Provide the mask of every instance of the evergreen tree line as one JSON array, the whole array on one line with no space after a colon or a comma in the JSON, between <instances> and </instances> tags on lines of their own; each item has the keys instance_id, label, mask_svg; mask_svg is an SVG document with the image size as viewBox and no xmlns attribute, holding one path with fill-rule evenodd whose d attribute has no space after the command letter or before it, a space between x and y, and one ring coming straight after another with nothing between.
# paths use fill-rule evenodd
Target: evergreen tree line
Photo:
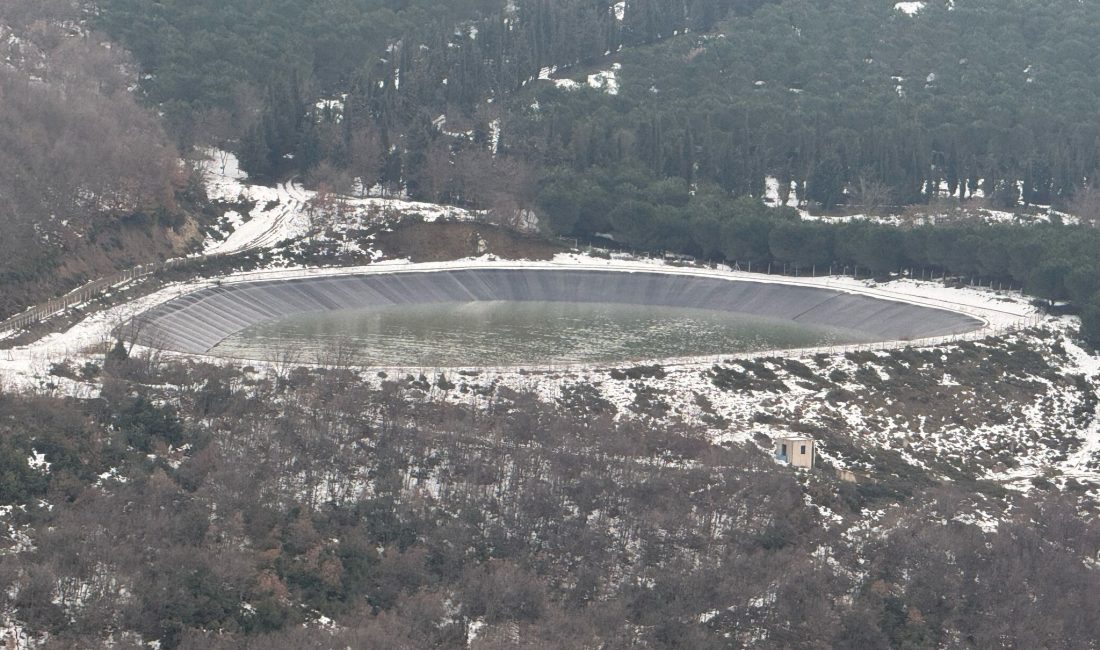
<instances>
[{"instance_id":1,"label":"evergreen tree line","mask_svg":"<svg viewBox=\"0 0 1100 650\"><path fill-rule=\"evenodd\" d=\"M259 178L290 172L307 173L322 160L362 174L365 181L400 186L416 199L431 200L446 198L431 192L422 176L431 145L442 138L431 122L441 114L471 125L479 137L472 143L449 143L443 156L470 146L485 149L489 120L508 117L506 109L494 109L493 104L521 93L545 71L593 65L627 46L651 43L685 31L712 29L717 19L735 10L749 12L762 0L698 0L680 5L648 0L632 0L623 7L621 20L613 3L588 0L525 0L459 23L443 21L421 25L391 38L384 54L370 59L346 85L336 87L342 99L339 112L316 111L310 103L294 100L308 96L316 97L320 88L313 82L273 80L260 112L260 122L243 131L239 147L245 169ZM382 153L369 156L373 163L363 170L362 139L375 140ZM525 147L505 148L504 154L526 162L538 162Z\"/></svg>"},{"instance_id":2,"label":"evergreen tree line","mask_svg":"<svg viewBox=\"0 0 1100 650\"><path fill-rule=\"evenodd\" d=\"M577 170L637 162L656 175L716 183L730 194L762 196L767 175L778 178L784 194L793 181L801 196L827 209L847 203L873 207L922 203L942 192L961 199L981 195L995 207L1012 208L1019 202L1063 205L1096 179L1100 148L1100 122L1094 109L1100 96L1100 79L1089 72L1098 63L1095 50L1086 46L1100 34L1100 9L1074 1L929 3L913 17L894 9L890 3L854 0L827 3L787 0L723 22L716 34L680 36L662 44L622 51L621 93L615 97L543 87L537 91L538 110L529 110L530 96L519 99L513 109L512 142L521 141L545 163L567 163ZM888 190L870 202L857 189L862 184Z\"/></svg>"},{"instance_id":3,"label":"evergreen tree line","mask_svg":"<svg viewBox=\"0 0 1100 650\"><path fill-rule=\"evenodd\" d=\"M889 204L918 204L943 191L959 198L983 196L997 206L1064 204L1096 177L1100 124L1093 109L1100 97L1096 52L1089 45L1100 32L1100 9L1076 1L929 3L913 17L874 0L845 0L824 4L801 0L701 0L685 3L630 0L620 18L614 4L589 0L499 2L407 3L396 8L369 2L346 2L338 12L327 3L278 3L241 16L243 3L165 3L154 13L132 0L107 0L102 23L134 51L149 74L145 83L151 99L168 110L186 103L187 133L225 131L241 147L257 175L308 171L322 159L347 169L356 159L357 135L368 130L392 159L374 169L408 180L400 162L416 171L426 125L442 113L484 131L491 119L503 119L503 153L543 169L565 163L581 171L592 165L640 164L656 175L713 182L732 194L761 196L768 175L826 209L868 199L849 190L859 185L883 187ZM565 91L534 80L544 68L587 71L612 59L622 62L620 95ZM314 101L324 96L344 98L338 115L316 110ZM318 122L339 122L325 133Z\"/></svg>"},{"instance_id":4,"label":"evergreen tree line","mask_svg":"<svg viewBox=\"0 0 1100 650\"><path fill-rule=\"evenodd\" d=\"M250 123L251 115L264 100L269 85L286 83L295 76L307 81L318 94L342 92L367 64L385 53L386 45L423 25L453 24L501 6L500 0L277 0L266 2L247 0L168 0L151 5L141 0L103 0L92 17L92 22L125 45L135 56L143 70L142 91L163 110L177 137L185 140L225 125L215 123L230 119L233 136Z\"/></svg>"},{"instance_id":5,"label":"evergreen tree line","mask_svg":"<svg viewBox=\"0 0 1100 650\"><path fill-rule=\"evenodd\" d=\"M1086 226L965 223L903 227L863 220L838 223L802 219L794 208L771 208L748 196L730 202L720 188L705 186L693 188L682 179L657 178L638 168L590 170L583 175L566 168L557 170L537 193L539 209L554 230L576 236L609 235L622 245L644 251L686 253L709 261L723 261L754 270L803 274L835 272L881 277L910 270L918 277L954 277L963 281L1017 288L1049 301L1071 300L1081 308L1085 321L1084 335L1096 345L1100 339L1100 230Z\"/></svg>"},{"instance_id":6,"label":"evergreen tree line","mask_svg":"<svg viewBox=\"0 0 1100 650\"><path fill-rule=\"evenodd\" d=\"M690 30L707 31L732 10L748 13L765 0L693 0L683 3L630 0L619 10L607 0L522 0L510 4L497 0L387 2L371 0L261 3L168 0L153 9L136 0L105 0L98 23L133 51L144 69L143 90L163 110L177 137L185 144L223 142L240 151L248 172L260 177L307 172L324 159L346 169L356 161L356 135L366 130L396 156L373 171L409 180L401 173L404 162L415 172L421 152L416 150L424 125L443 112L485 125L486 101L511 96L538 77L541 69L591 64L625 47L648 43ZM342 107L335 113L315 109L317 98L340 96ZM319 122L341 127L325 129Z\"/></svg>"}]
</instances>

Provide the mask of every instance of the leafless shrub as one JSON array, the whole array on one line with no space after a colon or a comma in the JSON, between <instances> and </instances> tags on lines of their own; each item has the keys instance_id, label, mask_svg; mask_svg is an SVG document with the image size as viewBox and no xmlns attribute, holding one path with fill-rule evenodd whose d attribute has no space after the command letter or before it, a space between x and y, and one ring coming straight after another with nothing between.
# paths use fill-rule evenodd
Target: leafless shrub
<instances>
[{"instance_id":1,"label":"leafless shrub","mask_svg":"<svg viewBox=\"0 0 1100 650\"><path fill-rule=\"evenodd\" d=\"M1067 207L1070 214L1079 218L1083 224L1095 226L1100 225L1100 189L1090 185L1077 191Z\"/></svg>"}]
</instances>

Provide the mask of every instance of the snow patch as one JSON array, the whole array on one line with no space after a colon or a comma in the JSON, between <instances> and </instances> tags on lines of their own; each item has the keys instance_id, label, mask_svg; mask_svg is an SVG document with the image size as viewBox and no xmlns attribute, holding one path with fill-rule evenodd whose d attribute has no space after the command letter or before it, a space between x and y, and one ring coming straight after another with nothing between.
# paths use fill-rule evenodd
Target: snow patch
<instances>
[{"instance_id":1,"label":"snow patch","mask_svg":"<svg viewBox=\"0 0 1100 650\"><path fill-rule=\"evenodd\" d=\"M28 466L32 469L44 474L49 473L50 464L46 459L45 454L41 454L32 448L32 454L28 459Z\"/></svg>"},{"instance_id":2,"label":"snow patch","mask_svg":"<svg viewBox=\"0 0 1100 650\"><path fill-rule=\"evenodd\" d=\"M568 91L576 90L586 87L603 91L610 95L618 95L620 90L620 85L618 74L622 67L620 63L615 63L607 70L588 75L585 84L566 78L557 79L550 77L557 68L543 68L538 79L551 81L555 87Z\"/></svg>"},{"instance_id":3,"label":"snow patch","mask_svg":"<svg viewBox=\"0 0 1100 650\"><path fill-rule=\"evenodd\" d=\"M588 85L592 88L605 91L608 95L615 95L619 94L620 85L616 74L621 70L621 64L615 62L609 70L599 72L588 76Z\"/></svg>"}]
</instances>

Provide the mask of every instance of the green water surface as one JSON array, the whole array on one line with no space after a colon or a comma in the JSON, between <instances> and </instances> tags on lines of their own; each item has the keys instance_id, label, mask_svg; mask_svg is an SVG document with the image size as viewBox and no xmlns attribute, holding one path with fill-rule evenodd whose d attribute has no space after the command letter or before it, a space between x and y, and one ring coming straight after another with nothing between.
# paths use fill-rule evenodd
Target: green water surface
<instances>
[{"instance_id":1,"label":"green water surface","mask_svg":"<svg viewBox=\"0 0 1100 650\"><path fill-rule=\"evenodd\" d=\"M794 322L709 310L617 304L494 301L490 302L423 304L297 315L256 325L228 338L212 350L213 355L254 360L292 359L302 363L325 363L338 356L359 365L443 367L525 365L544 363L617 362L862 342L857 333L802 325Z\"/></svg>"}]
</instances>

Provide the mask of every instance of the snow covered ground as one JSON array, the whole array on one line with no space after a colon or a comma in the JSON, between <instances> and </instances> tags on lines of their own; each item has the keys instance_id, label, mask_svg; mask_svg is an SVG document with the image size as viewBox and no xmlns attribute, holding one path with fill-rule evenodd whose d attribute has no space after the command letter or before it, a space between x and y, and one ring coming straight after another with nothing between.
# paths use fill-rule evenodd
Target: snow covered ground
<instances>
[{"instance_id":1,"label":"snow covered ground","mask_svg":"<svg viewBox=\"0 0 1100 650\"><path fill-rule=\"evenodd\" d=\"M714 443L751 444L796 432L815 431L819 456L831 465L874 477L884 465L897 472L897 461L944 481L960 475L997 482L1013 490L1030 491L1035 480L1048 478L1060 486L1072 480L1100 487L1100 430L1094 398L1100 398L1098 361L1064 338L1050 339L1050 333L1064 331L1065 320L1050 319L1035 333L1022 333L991 341L926 349L921 366L909 375L897 375L912 352L872 352L853 355L832 354L794 360L777 357L740 361L732 357L709 367L665 364L657 375L631 379L607 369L550 370L540 373L485 373L472 380L537 393L543 401L568 403L570 389L587 385L620 416L707 423ZM936 363L955 373L986 357L1011 358L1017 345L1033 348L1050 359L1051 368L1015 369L1008 375L977 373L959 382ZM754 373L775 374L778 380L754 388L728 389L715 384L717 371L728 371L754 379ZM464 393L433 390L432 399L470 400ZM1003 368L1004 360L988 364L990 372ZM1001 382L1028 390L999 390ZM1086 379L1084 390L1072 380L1077 375ZM1058 358L1057 346L1065 348L1066 359ZM798 368L818 378L808 382Z\"/></svg>"},{"instance_id":2,"label":"snow covered ground","mask_svg":"<svg viewBox=\"0 0 1100 650\"><path fill-rule=\"evenodd\" d=\"M684 274L828 288L966 313L985 322L985 327L971 334L949 339L978 338L1035 322L1037 315L1027 301L990 291L946 288L936 283L904 280L885 285L843 277L796 278L745 273L722 268L716 270L668 265L659 260L639 260L605 259L573 254L562 254L551 262L500 262L488 257L444 263L414 264L399 260L349 268L288 268L245 273L173 285L142 298L90 316L66 332L50 335L30 345L0 352L0 379L10 385L39 388L45 380L57 380L48 376L49 365L67 358L79 359L92 357L111 341L114 329L154 306L198 289L218 284L314 276L441 270L459 268L584 268L627 272L660 270L672 274ZM675 360L676 365L707 366L715 360L709 357ZM794 353L804 355L819 352L844 353L848 348L808 350ZM917 345L949 342L936 340L904 343Z\"/></svg>"},{"instance_id":3,"label":"snow covered ground","mask_svg":"<svg viewBox=\"0 0 1100 650\"><path fill-rule=\"evenodd\" d=\"M797 210L802 219L835 223L843 223L855 221L867 221L890 225L932 225L962 220L975 220L987 223L1048 223L1058 220L1067 225L1075 225L1081 222L1077 216L1057 210L1048 205L1032 205L1028 210L1021 206L1019 210L1012 211L993 209L985 206L983 193L980 187L964 198L961 189L956 188L956 194L952 194L947 181L942 181L937 189L936 196L958 203L937 209L934 204L917 213L907 216L900 214L869 214L856 212L852 214L823 216L811 213L798 193L797 184L792 182L785 202L780 195L781 183L777 178L769 176L765 180L765 192L762 198L765 204L772 207L789 207Z\"/></svg>"},{"instance_id":4,"label":"snow covered ground","mask_svg":"<svg viewBox=\"0 0 1100 650\"><path fill-rule=\"evenodd\" d=\"M897 2L895 5L895 10L911 16L916 14L925 7L926 2L916 1L906 1L904 2Z\"/></svg>"},{"instance_id":5,"label":"snow covered ground","mask_svg":"<svg viewBox=\"0 0 1100 650\"><path fill-rule=\"evenodd\" d=\"M227 211L220 237L210 237L204 244L202 255L216 255L234 253L261 248L270 248L287 241L303 238L327 224L331 216L325 211L335 209L317 205L317 193L306 189L294 179L271 187L249 183L235 156L227 151L208 150L201 166L210 200L230 204L254 205L246 216L234 210ZM418 215L426 221L442 219L472 219L475 215L461 208L389 198L337 196L330 202L338 207L341 221L364 221L390 214Z\"/></svg>"},{"instance_id":6,"label":"snow covered ground","mask_svg":"<svg viewBox=\"0 0 1100 650\"><path fill-rule=\"evenodd\" d=\"M603 259L569 253L548 262L501 262L488 257L433 264L414 264L399 260L352 268L292 268L261 271L169 286L151 295L87 318L70 330L17 349L0 352L0 382L8 389L44 390L85 397L97 395L98 385L51 376L50 365L65 359L100 360L115 327L152 306L212 284L358 273L392 273L471 268L594 268L624 272L655 271L826 287L965 312L988 323L981 331L917 351L863 346L644 362L659 370L634 378L607 364L582 366L464 369L420 367L368 369L363 378L427 376L428 399L486 407L500 388L531 392L548 402L568 403L579 385L615 410L617 416L705 422L716 444L752 444L794 431L827 430L830 437L819 440L819 456L833 466L872 476L881 463L899 462L947 481L957 472L1027 491L1037 479L1100 485L1100 427L1096 415L1100 359L1077 346L1068 334L1075 325L1074 318L1041 318L1023 297L985 290L947 288L934 283L904 280L883 284L837 277L794 278L668 265L658 260ZM715 380L722 371L754 382L771 373L777 378L754 387L732 389ZM441 389L434 379L444 373L459 389ZM179 356L196 360L229 363L219 359ZM986 527L994 525L983 519L969 523ZM1011 394L1006 398L997 391L1004 385ZM1010 360L1025 355L1018 369ZM903 370L913 363L913 375ZM806 371L818 377L808 382Z\"/></svg>"},{"instance_id":7,"label":"snow covered ground","mask_svg":"<svg viewBox=\"0 0 1100 650\"><path fill-rule=\"evenodd\" d=\"M948 288L933 282L899 280L885 284L843 277L794 278L745 273L722 267L715 269L675 266L660 261L564 254L549 262L501 262L490 256L437 264L414 264L396 259L354 268L281 268L171 285L152 294L90 316L63 333L52 334L32 344L0 352L0 389L49 390L81 397L96 396L98 385L50 375L51 364L70 359L78 364L101 359L115 329L151 307L212 284L356 273L383 273L471 268L586 268L626 272L651 271L824 287L963 312L987 323L980 331L945 341L900 342L896 344L648 361L661 367L660 375L634 380L614 379L611 368L596 366L466 369L413 368L381 369L389 376L446 374L457 383L475 383L532 391L547 401L565 400L572 386L589 385L623 417L642 417L648 403L664 405L667 417L712 423L715 442L752 443L758 436L782 433L787 425L770 423L774 414L828 429L861 448L890 452L912 466L940 474L945 466L964 466L979 448L987 456L1011 452L1015 459L1010 467L990 462L974 470L980 477L1028 490L1033 479L1049 476L1100 483L1100 427L1094 414L1081 420L1082 409L1096 409L1066 377L1083 376L1094 392L1100 379L1100 359L1077 347L1065 333L1076 325L1073 318L1042 318L1023 296L971 288ZM945 358L1019 345L1057 359L1057 376L1024 373L1011 380L1035 388L997 422L932 422L931 415L899 411L944 408L958 408L960 418L999 404L982 395L984 387L1002 378L967 379L964 366L950 368L933 377L934 403L926 407L910 405L890 383L897 380L896 353L881 349L924 344ZM250 212L229 217L223 237L207 241L208 253L224 253L286 244L310 235L316 224L308 209L316 195L293 182L271 188L248 184L232 156L213 151L204 168L212 197L228 203L254 205ZM382 211L421 213L425 219L470 217L460 210L399 200L347 198L340 217L344 222L373 219ZM716 387L714 368L738 371L740 362L760 363L778 374L783 385L772 390L731 391ZM833 387L862 397L847 401L829 400L824 389L806 384L784 364L812 366L822 374L848 377ZM837 467L868 471L868 462L825 442L820 449L822 457ZM488 397L432 387L430 398L475 403ZM882 383L881 391L871 390L851 378L869 368ZM778 184L771 181L767 190L777 204ZM981 341L989 335L1000 336L998 344ZM1064 442L1065 452L1054 448Z\"/></svg>"},{"instance_id":8,"label":"snow covered ground","mask_svg":"<svg viewBox=\"0 0 1100 650\"><path fill-rule=\"evenodd\" d=\"M603 91L610 95L618 95L620 88L618 74L622 67L620 63L613 63L609 69L601 71L588 75L584 84L567 78L555 78L551 76L556 72L556 68L544 68L540 71L539 80L550 81L557 87L566 90L575 90L586 86L590 88Z\"/></svg>"}]
</instances>

